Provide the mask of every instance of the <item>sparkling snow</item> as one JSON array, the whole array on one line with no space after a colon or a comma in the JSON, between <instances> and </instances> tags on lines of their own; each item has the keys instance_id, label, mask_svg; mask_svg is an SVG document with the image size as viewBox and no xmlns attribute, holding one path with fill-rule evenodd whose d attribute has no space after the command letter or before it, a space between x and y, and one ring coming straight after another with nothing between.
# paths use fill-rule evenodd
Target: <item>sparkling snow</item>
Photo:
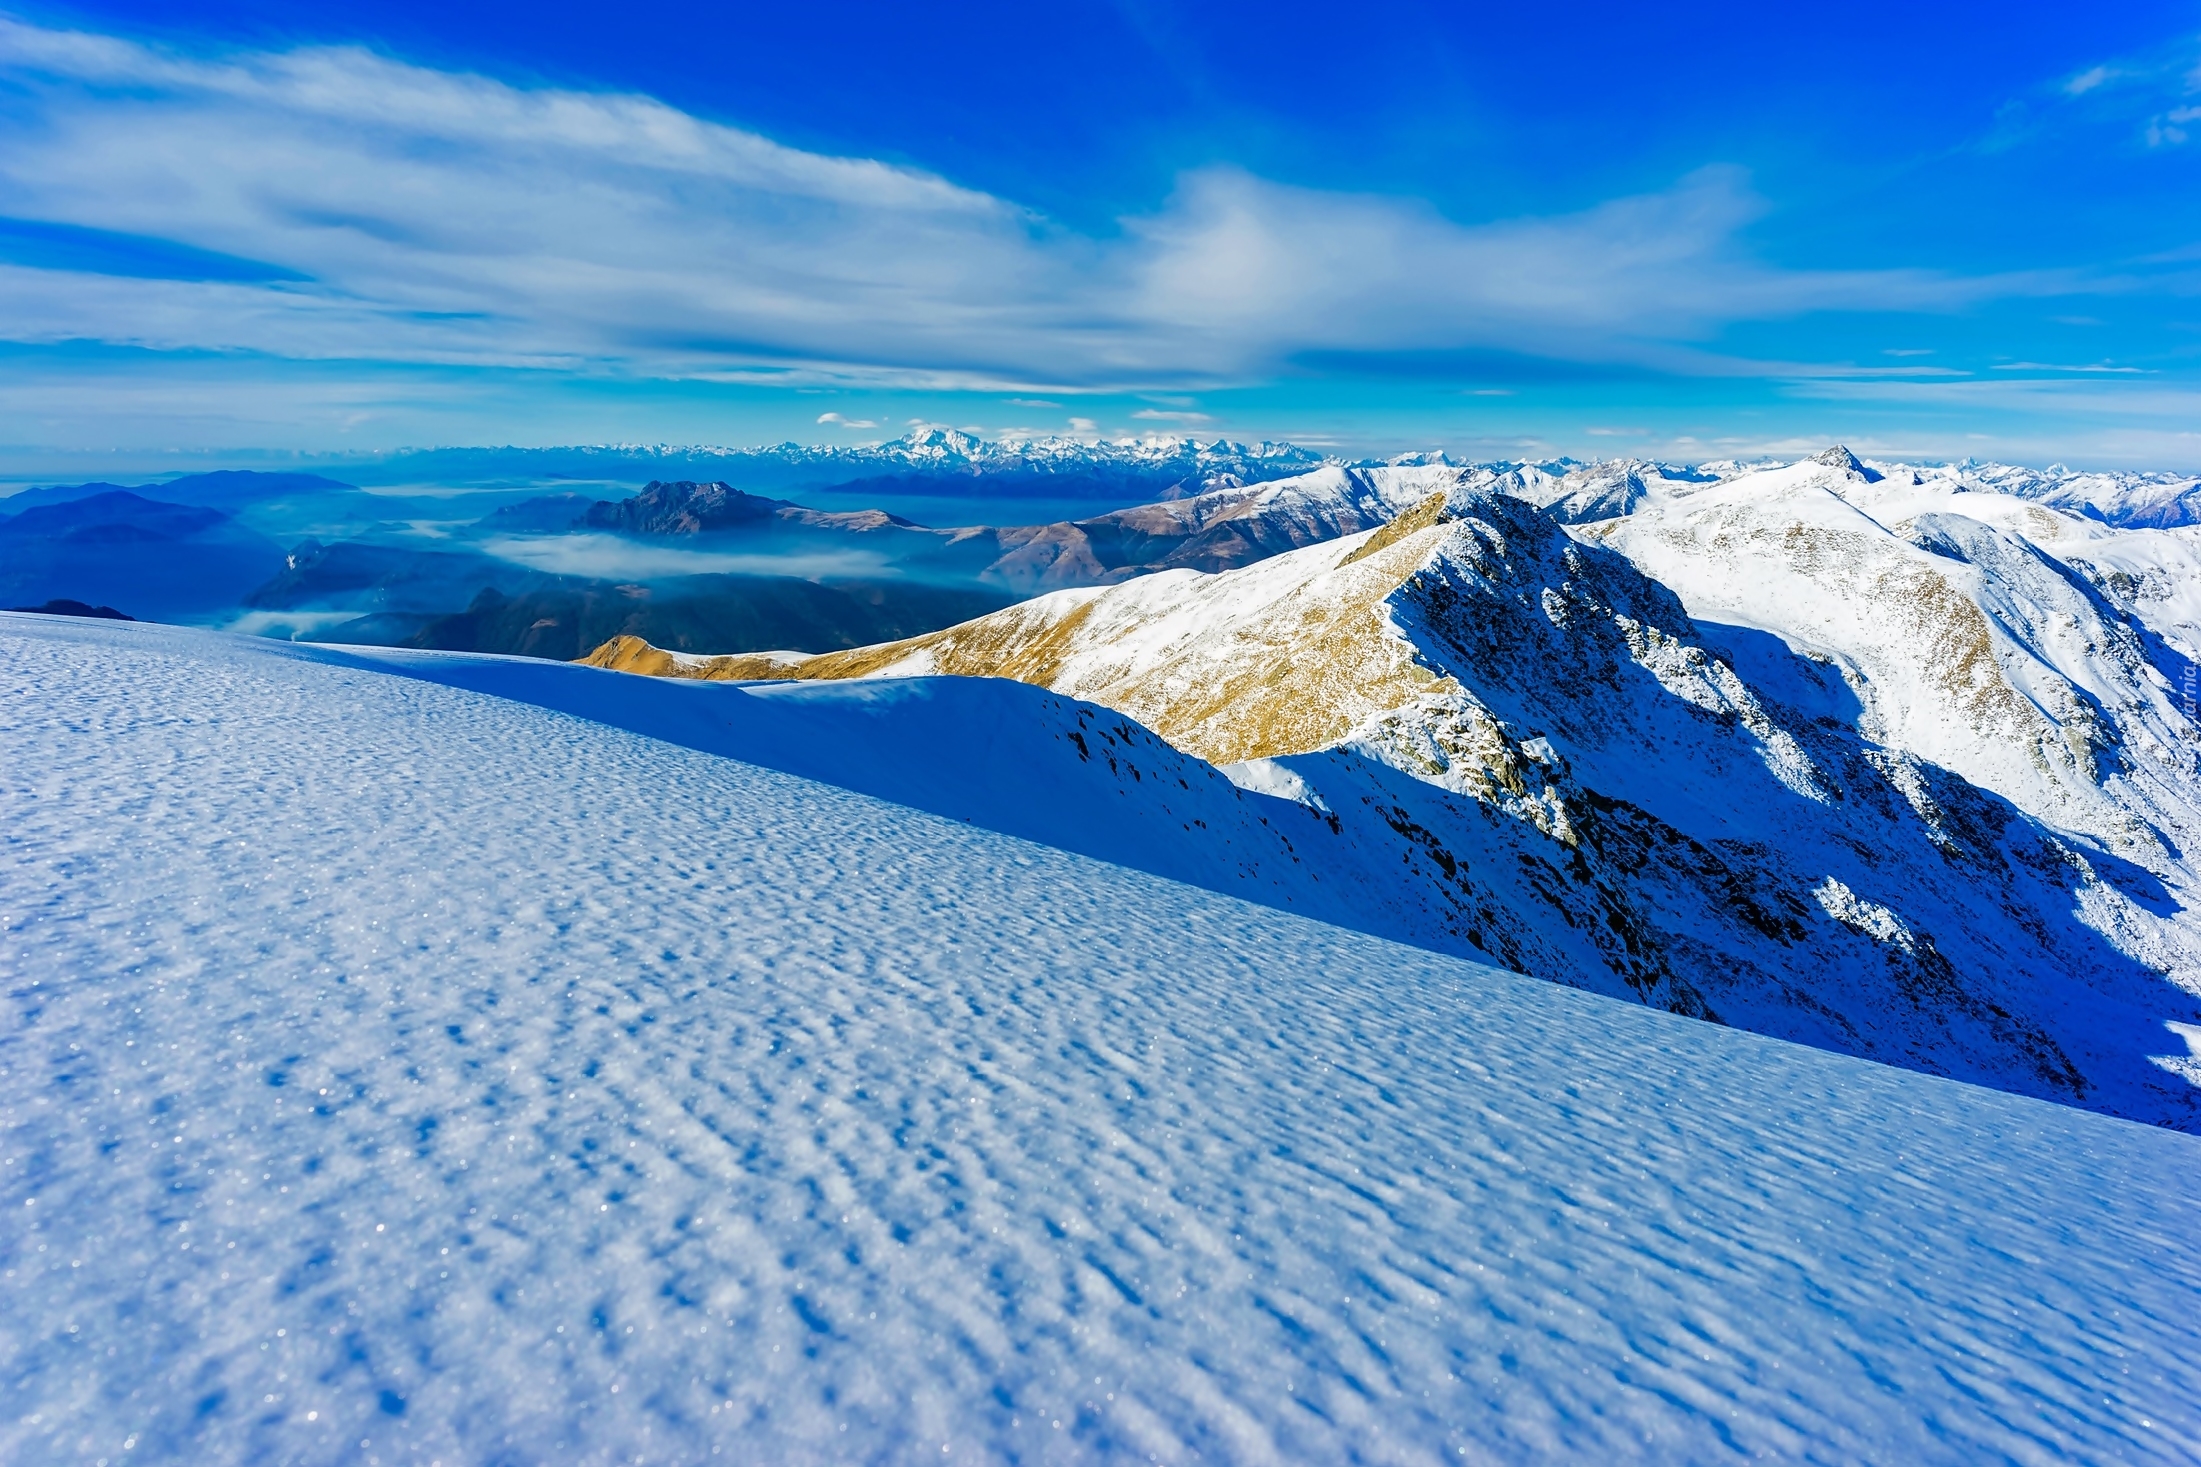
<instances>
[{"instance_id":1,"label":"sparkling snow","mask_svg":"<svg viewBox=\"0 0 2201 1467\"><path fill-rule=\"evenodd\" d=\"M2201 1443L2201 1141L1842 1058L1505 975L577 716L398 673L360 658L169 629L0 616L0 1350L0 1457L8 1461L1389 1461L1574 1459L2179 1460Z\"/></svg>"}]
</instances>

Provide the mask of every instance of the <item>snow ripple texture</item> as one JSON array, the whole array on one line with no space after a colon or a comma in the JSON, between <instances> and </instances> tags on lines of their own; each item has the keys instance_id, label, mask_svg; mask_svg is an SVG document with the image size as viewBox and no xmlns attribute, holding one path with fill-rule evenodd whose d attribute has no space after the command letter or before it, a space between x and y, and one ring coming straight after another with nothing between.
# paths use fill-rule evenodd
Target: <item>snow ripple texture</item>
<instances>
[{"instance_id":1,"label":"snow ripple texture","mask_svg":"<svg viewBox=\"0 0 2201 1467\"><path fill-rule=\"evenodd\" d=\"M1782 1044L1479 968L548 710L285 648L196 633L0 617L0 1390L0 1459L33 1462L1208 1461L1708 1460L2185 1461L2201 1439L2201 1145L2192 1138Z\"/></svg>"}]
</instances>

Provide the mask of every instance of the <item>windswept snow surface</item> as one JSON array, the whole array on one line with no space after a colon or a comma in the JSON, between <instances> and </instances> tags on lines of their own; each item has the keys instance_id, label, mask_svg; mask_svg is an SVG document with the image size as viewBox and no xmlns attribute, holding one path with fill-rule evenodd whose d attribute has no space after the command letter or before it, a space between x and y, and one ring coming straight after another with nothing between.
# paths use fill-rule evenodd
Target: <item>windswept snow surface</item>
<instances>
[{"instance_id":1,"label":"windswept snow surface","mask_svg":"<svg viewBox=\"0 0 2201 1467\"><path fill-rule=\"evenodd\" d=\"M579 716L456 687L450 659L412 667L173 629L0 616L0 1301L0 1457L8 1461L1390 1461L1576 1459L2185 1460L2201 1440L2201 1145L2192 1138L1736 1033L1401 947Z\"/></svg>"}]
</instances>

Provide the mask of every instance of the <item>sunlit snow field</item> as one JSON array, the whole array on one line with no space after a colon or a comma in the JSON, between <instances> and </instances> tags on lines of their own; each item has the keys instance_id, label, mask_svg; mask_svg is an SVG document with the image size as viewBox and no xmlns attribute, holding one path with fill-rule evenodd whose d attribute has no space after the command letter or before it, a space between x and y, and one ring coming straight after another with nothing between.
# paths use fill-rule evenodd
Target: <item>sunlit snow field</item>
<instances>
[{"instance_id":1,"label":"sunlit snow field","mask_svg":"<svg viewBox=\"0 0 2201 1467\"><path fill-rule=\"evenodd\" d=\"M11 1462L1388 1461L1775 1457L1847 1462L2188 1460L2201 1440L2201 1140L1744 1035L1479 968L564 712L450 685L496 678L482 660L388 661L170 629L0 615L0 1460ZM612 706L635 684L618 674L558 669Z\"/></svg>"}]
</instances>

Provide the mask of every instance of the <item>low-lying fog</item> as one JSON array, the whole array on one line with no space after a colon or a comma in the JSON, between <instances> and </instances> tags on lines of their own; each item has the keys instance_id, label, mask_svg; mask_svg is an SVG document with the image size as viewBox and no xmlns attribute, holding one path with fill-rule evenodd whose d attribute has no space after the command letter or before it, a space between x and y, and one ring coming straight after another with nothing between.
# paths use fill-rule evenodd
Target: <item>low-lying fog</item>
<instances>
[{"instance_id":1,"label":"low-lying fog","mask_svg":"<svg viewBox=\"0 0 2201 1467\"><path fill-rule=\"evenodd\" d=\"M830 551L811 544L778 552L762 548L693 548L684 544L651 542L598 532L570 532L551 536L503 537L483 541L480 548L493 557L550 574L604 580L644 582L699 575L730 574L793 576L806 579L863 578L897 574L894 562L884 555L860 550Z\"/></svg>"}]
</instances>

